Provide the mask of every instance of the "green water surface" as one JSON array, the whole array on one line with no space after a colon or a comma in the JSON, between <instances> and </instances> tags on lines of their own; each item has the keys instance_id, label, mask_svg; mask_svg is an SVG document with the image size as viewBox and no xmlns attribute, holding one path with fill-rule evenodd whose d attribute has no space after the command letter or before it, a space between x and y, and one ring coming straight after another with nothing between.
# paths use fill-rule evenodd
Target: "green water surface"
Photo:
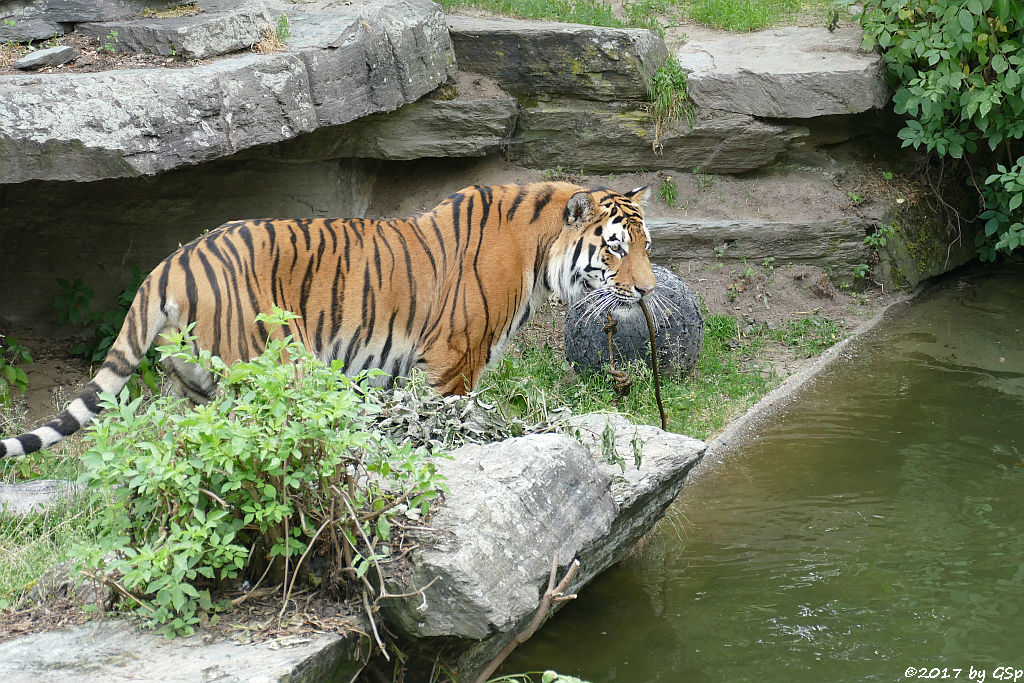
<instances>
[{"instance_id":1,"label":"green water surface","mask_svg":"<svg viewBox=\"0 0 1024 683\"><path fill-rule=\"evenodd\" d=\"M983 670L989 682L1006 673L999 666L1024 667L1024 272L989 274L974 272L957 275L921 297L857 345L852 358L830 371L752 442L689 485L646 546L589 586L507 661L504 672L554 669L595 681L899 681L911 666L962 681Z\"/></svg>"}]
</instances>

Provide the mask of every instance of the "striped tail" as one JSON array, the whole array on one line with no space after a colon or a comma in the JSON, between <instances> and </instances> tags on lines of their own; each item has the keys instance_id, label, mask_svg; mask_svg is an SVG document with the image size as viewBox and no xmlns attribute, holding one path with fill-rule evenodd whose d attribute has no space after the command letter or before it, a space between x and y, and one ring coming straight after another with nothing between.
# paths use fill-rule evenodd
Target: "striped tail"
<instances>
[{"instance_id":1,"label":"striped tail","mask_svg":"<svg viewBox=\"0 0 1024 683\"><path fill-rule=\"evenodd\" d=\"M89 423L101 410L99 393L117 394L124 387L139 364L166 319L165 315L159 324L147 326L152 331L149 339L143 339L145 346L139 351L131 339L132 331L129 324L125 324L95 377L86 384L80 394L57 417L46 424L28 433L0 441L0 458L27 454L47 448L73 434ZM136 311L131 309L129 317Z\"/></svg>"}]
</instances>

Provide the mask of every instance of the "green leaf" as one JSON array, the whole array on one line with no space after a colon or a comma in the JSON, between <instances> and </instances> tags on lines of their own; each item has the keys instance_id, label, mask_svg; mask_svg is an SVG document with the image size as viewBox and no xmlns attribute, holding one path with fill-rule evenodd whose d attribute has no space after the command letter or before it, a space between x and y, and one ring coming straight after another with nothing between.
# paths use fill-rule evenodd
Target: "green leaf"
<instances>
[{"instance_id":1,"label":"green leaf","mask_svg":"<svg viewBox=\"0 0 1024 683\"><path fill-rule=\"evenodd\" d=\"M991 67L998 73L1002 73L1008 69L1009 65L1005 57L1001 54L996 53L991 60Z\"/></svg>"},{"instance_id":2,"label":"green leaf","mask_svg":"<svg viewBox=\"0 0 1024 683\"><path fill-rule=\"evenodd\" d=\"M965 32L973 32L975 25L975 19L971 12L966 9L961 9L958 14L959 23Z\"/></svg>"},{"instance_id":3,"label":"green leaf","mask_svg":"<svg viewBox=\"0 0 1024 683\"><path fill-rule=\"evenodd\" d=\"M1010 210L1014 210L1021 206L1022 202L1024 199L1024 193L1016 193L1010 200L1008 206Z\"/></svg>"},{"instance_id":4,"label":"green leaf","mask_svg":"<svg viewBox=\"0 0 1024 683\"><path fill-rule=\"evenodd\" d=\"M376 526L377 528L377 532L382 541L386 542L390 540L391 527L388 521L384 515L378 517Z\"/></svg>"}]
</instances>

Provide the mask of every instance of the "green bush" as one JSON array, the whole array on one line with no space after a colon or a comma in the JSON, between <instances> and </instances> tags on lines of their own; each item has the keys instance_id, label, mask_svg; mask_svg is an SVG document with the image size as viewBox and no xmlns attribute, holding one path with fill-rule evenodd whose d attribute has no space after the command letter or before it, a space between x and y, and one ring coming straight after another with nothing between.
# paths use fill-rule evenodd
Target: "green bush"
<instances>
[{"instance_id":1,"label":"green bush","mask_svg":"<svg viewBox=\"0 0 1024 683\"><path fill-rule=\"evenodd\" d=\"M1010 253L1021 245L1023 227L1019 218L1024 185L1024 159L1019 142L1024 134L1024 99L1021 86L1024 79L1024 3L1013 0L865 0L860 20L864 33L864 48L881 47L889 71L898 83L894 98L896 112L907 116L906 125L898 132L905 145L955 159L968 159L974 185L982 188L984 231L975 238L981 260L993 260L998 252Z\"/></svg>"},{"instance_id":2,"label":"green bush","mask_svg":"<svg viewBox=\"0 0 1024 683\"><path fill-rule=\"evenodd\" d=\"M13 389L23 394L27 388L27 376L23 369L17 366L21 363L32 364L33 360L31 354L27 348L12 337L6 337L0 333L0 406L10 405Z\"/></svg>"},{"instance_id":3,"label":"green bush","mask_svg":"<svg viewBox=\"0 0 1024 683\"><path fill-rule=\"evenodd\" d=\"M323 364L292 339L270 340L262 356L228 366L207 352L198 360L220 377L221 393L215 400L194 409L181 409L183 401L161 397L144 406L142 398L120 404L110 394L102 397L106 411L91 426L80 479L102 511L91 519L100 544L81 550L84 562L114 584L153 625L160 625L168 636L191 633L203 617L216 618L216 588L250 577L254 583L264 575L290 589L309 555L324 556L333 585L355 581L370 588L363 575L389 553L390 519L400 502L426 513L441 483L425 448L400 447L376 433L372 420L379 410L378 391L364 386L365 376L351 380L340 373L340 363ZM166 358L189 359L184 338L160 349ZM274 327L295 316L279 313L259 317Z\"/></svg>"}]
</instances>

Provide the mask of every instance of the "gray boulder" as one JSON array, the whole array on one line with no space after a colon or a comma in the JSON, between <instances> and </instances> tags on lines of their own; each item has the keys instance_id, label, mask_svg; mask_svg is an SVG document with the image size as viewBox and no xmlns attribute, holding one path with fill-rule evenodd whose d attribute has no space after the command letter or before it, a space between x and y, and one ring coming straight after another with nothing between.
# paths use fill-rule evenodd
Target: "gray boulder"
<instances>
[{"instance_id":1,"label":"gray boulder","mask_svg":"<svg viewBox=\"0 0 1024 683\"><path fill-rule=\"evenodd\" d=\"M654 72L663 65L668 56L664 41L652 32L642 29L620 29L538 21L449 16L447 21L460 68L494 78L510 93L521 96L560 95L595 100L646 100L646 83Z\"/></svg>"},{"instance_id":2,"label":"gray boulder","mask_svg":"<svg viewBox=\"0 0 1024 683\"><path fill-rule=\"evenodd\" d=\"M390 0L357 7L346 6L353 14L338 15L290 12L291 34L287 49L302 60L309 75L309 83L320 126L335 126L375 113L392 111L421 98L451 78L455 72L455 61L443 16L437 6L429 0Z\"/></svg>"},{"instance_id":3,"label":"gray boulder","mask_svg":"<svg viewBox=\"0 0 1024 683\"><path fill-rule=\"evenodd\" d=\"M29 53L15 62L14 67L21 70L32 70L61 65L70 62L78 57L79 51L71 46L57 46L34 51Z\"/></svg>"},{"instance_id":4,"label":"gray boulder","mask_svg":"<svg viewBox=\"0 0 1024 683\"><path fill-rule=\"evenodd\" d=\"M706 171L718 173L739 173L769 165L786 151L798 146L808 133L806 128L761 121L747 115L718 111L702 112L691 126L684 120L669 126L662 136L660 154L653 151L654 123L650 114L636 108L577 101L557 101L524 108L515 136L508 147L507 157L515 163L534 168L552 168L560 165L567 168L582 169L589 173L605 173L663 169L691 170L698 165Z\"/></svg>"},{"instance_id":5,"label":"gray boulder","mask_svg":"<svg viewBox=\"0 0 1024 683\"><path fill-rule=\"evenodd\" d=\"M703 321L697 300L680 278L664 267L653 265L657 286L647 305L654 325L660 374L678 377L686 375L696 364L703 342ZM566 314L564 333L566 356L577 370L586 373L599 373L608 362L608 334L604 332L607 316L592 317L587 315L589 308L585 302L570 307ZM617 328L613 338L614 362L620 370L627 362L650 359L649 330L643 312L638 306L625 310L617 310L612 313Z\"/></svg>"},{"instance_id":6,"label":"gray boulder","mask_svg":"<svg viewBox=\"0 0 1024 683\"><path fill-rule=\"evenodd\" d=\"M0 9L0 18L10 17L20 24L24 22L37 21L56 24L122 19L135 16L145 9L161 9L175 3L168 0L7 0ZM53 35L52 30L48 35L36 36L40 38L47 38Z\"/></svg>"},{"instance_id":7,"label":"gray boulder","mask_svg":"<svg viewBox=\"0 0 1024 683\"><path fill-rule=\"evenodd\" d=\"M175 55L193 59L204 59L245 49L260 41L264 31L270 28L273 22L270 13L261 5L255 4L236 8L229 12L205 12L191 16L168 18L150 18L94 23L83 23L76 27L76 31L104 42L111 32L116 32L117 39L112 44L116 52L149 53L168 56Z\"/></svg>"},{"instance_id":8,"label":"gray boulder","mask_svg":"<svg viewBox=\"0 0 1024 683\"><path fill-rule=\"evenodd\" d=\"M889 92L885 84L885 69L879 54L861 50L861 30L853 28L844 28L831 33L822 28L790 27L701 41L688 42L677 51L676 56L684 70L688 71L687 87L690 97L699 107L773 118L805 118L838 114L851 114L885 107L889 100Z\"/></svg>"},{"instance_id":9,"label":"gray boulder","mask_svg":"<svg viewBox=\"0 0 1024 683\"><path fill-rule=\"evenodd\" d=\"M64 27L55 21L45 18L32 4L14 1L0 4L0 43L12 42L17 43L23 43L32 40L45 40L65 33Z\"/></svg>"},{"instance_id":10,"label":"gray boulder","mask_svg":"<svg viewBox=\"0 0 1024 683\"><path fill-rule=\"evenodd\" d=\"M430 519L430 527L439 530L422 549L415 551L410 573L397 579L390 592L405 593L433 582L424 599L386 601L386 617L406 634L420 639L441 636L476 640L515 628L524 615L532 613L538 605L538 588L549 572L555 552L563 568L609 530L615 515L614 501L609 494L610 479L595 468L589 452L579 443L566 436L548 434L510 439L496 444L464 446L452 452L452 459L437 465L450 491L443 506Z\"/></svg>"},{"instance_id":11,"label":"gray boulder","mask_svg":"<svg viewBox=\"0 0 1024 683\"><path fill-rule=\"evenodd\" d=\"M457 664L459 676L469 681L534 615L547 582L553 557L557 552L560 577L574 558L582 565L568 591L574 592L622 558L664 513L681 488L689 470L700 460L706 447L703 442L648 426L635 426L618 415L589 415L573 418L569 428L579 434L580 442L562 435L534 435L483 446L466 446L452 452L452 460L439 464L438 470L447 477L450 493L429 521L432 532L425 532L405 567L393 572L389 578L391 592L412 591L434 581L422 596L384 601L384 617L405 636L420 640L427 649L436 648L436 637L460 639L462 651ZM614 449L628 463L625 470L604 460L598 445L606 428L614 430ZM639 469L634 466L633 443L640 445L644 457Z\"/></svg>"}]
</instances>

